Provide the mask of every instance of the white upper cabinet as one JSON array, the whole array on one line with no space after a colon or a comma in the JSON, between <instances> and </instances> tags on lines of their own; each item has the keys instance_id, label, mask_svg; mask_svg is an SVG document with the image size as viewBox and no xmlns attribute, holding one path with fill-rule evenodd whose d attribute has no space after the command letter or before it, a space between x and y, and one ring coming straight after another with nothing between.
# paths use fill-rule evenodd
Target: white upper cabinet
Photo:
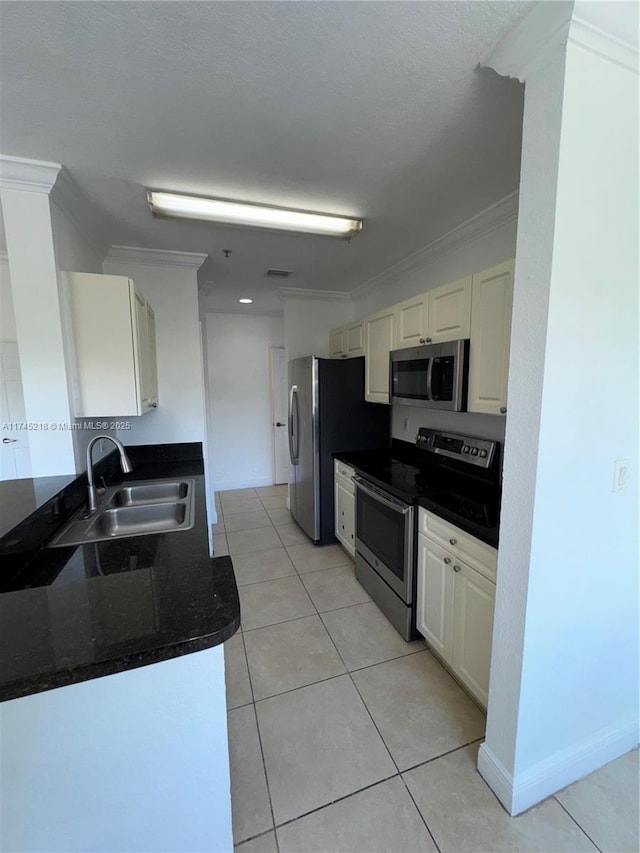
<instances>
[{"instance_id":1,"label":"white upper cabinet","mask_svg":"<svg viewBox=\"0 0 640 853\"><path fill-rule=\"evenodd\" d=\"M429 314L429 295L425 293L396 304L396 316L394 349L423 345L429 332L428 320Z\"/></svg>"},{"instance_id":2,"label":"white upper cabinet","mask_svg":"<svg viewBox=\"0 0 640 853\"><path fill-rule=\"evenodd\" d=\"M155 327L155 316L150 306L136 291L132 279L122 276L80 273L67 273L74 342L76 389L75 417L120 417L141 415L158 404Z\"/></svg>"},{"instance_id":3,"label":"white upper cabinet","mask_svg":"<svg viewBox=\"0 0 640 853\"><path fill-rule=\"evenodd\" d=\"M395 320L396 312L395 305L369 316L365 321L365 349L366 359L365 382L365 399L370 402L383 403L389 404L389 353L394 348L395 332Z\"/></svg>"},{"instance_id":4,"label":"white upper cabinet","mask_svg":"<svg viewBox=\"0 0 640 853\"><path fill-rule=\"evenodd\" d=\"M432 339L426 343L432 343L468 338L470 334L471 304L472 277L468 276L464 278L429 291L429 331L427 337Z\"/></svg>"},{"instance_id":5,"label":"white upper cabinet","mask_svg":"<svg viewBox=\"0 0 640 853\"><path fill-rule=\"evenodd\" d=\"M335 358L346 357L346 327L339 327L330 331L329 353L331 358Z\"/></svg>"},{"instance_id":6,"label":"white upper cabinet","mask_svg":"<svg viewBox=\"0 0 640 853\"><path fill-rule=\"evenodd\" d=\"M471 332L468 404L468 411L491 414L505 414L507 404L507 388L513 294L514 261L510 260L473 276L471 312Z\"/></svg>"},{"instance_id":7,"label":"white upper cabinet","mask_svg":"<svg viewBox=\"0 0 640 853\"><path fill-rule=\"evenodd\" d=\"M346 327L346 343L347 357L356 357L364 355L365 350L364 343L364 323L361 321L357 323L353 323Z\"/></svg>"},{"instance_id":8,"label":"white upper cabinet","mask_svg":"<svg viewBox=\"0 0 640 853\"><path fill-rule=\"evenodd\" d=\"M447 284L404 301L395 305L396 315L395 349L459 339L469 337L471 308L471 294L472 280L470 276L452 283Z\"/></svg>"},{"instance_id":9,"label":"white upper cabinet","mask_svg":"<svg viewBox=\"0 0 640 853\"><path fill-rule=\"evenodd\" d=\"M360 356L364 355L364 326L362 321L335 328L330 331L330 338L329 353L331 358L348 358Z\"/></svg>"}]
</instances>

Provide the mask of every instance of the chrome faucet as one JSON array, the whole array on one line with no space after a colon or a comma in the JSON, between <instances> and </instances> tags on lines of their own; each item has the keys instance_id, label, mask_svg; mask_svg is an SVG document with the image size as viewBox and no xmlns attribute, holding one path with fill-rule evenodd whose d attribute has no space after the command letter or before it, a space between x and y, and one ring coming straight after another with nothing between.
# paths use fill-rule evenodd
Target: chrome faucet
<instances>
[{"instance_id":1,"label":"chrome faucet","mask_svg":"<svg viewBox=\"0 0 640 853\"><path fill-rule=\"evenodd\" d=\"M125 449L120 440L108 434L100 434L91 439L87 447L86 455L87 477L88 481L87 490L87 509L84 517L90 517L97 510L97 490L94 484L94 479L91 456L93 447L99 439L106 439L114 443L120 454L120 462L123 473L128 473L133 470L132 465L128 457Z\"/></svg>"}]
</instances>

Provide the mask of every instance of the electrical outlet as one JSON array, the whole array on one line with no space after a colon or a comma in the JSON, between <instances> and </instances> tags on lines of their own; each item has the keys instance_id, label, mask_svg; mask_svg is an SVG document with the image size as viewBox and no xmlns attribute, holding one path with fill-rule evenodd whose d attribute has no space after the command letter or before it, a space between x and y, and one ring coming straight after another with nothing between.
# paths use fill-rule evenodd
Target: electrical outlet
<instances>
[{"instance_id":1,"label":"electrical outlet","mask_svg":"<svg viewBox=\"0 0 640 853\"><path fill-rule=\"evenodd\" d=\"M614 492L626 490L629 470L629 460L623 460L614 460L614 474L612 490Z\"/></svg>"}]
</instances>

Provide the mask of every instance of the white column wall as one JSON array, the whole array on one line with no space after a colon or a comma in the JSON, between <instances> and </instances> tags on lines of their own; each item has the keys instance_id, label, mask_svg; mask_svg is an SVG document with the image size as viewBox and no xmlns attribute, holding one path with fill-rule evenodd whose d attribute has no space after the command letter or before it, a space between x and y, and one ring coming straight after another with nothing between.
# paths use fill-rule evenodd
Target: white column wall
<instances>
[{"instance_id":1,"label":"white column wall","mask_svg":"<svg viewBox=\"0 0 640 853\"><path fill-rule=\"evenodd\" d=\"M67 424L73 421L66 364L57 267L51 220L49 193L3 188L0 192L4 218L15 320L19 350L27 421L36 424ZM33 477L76 472L72 430L48 428L30 431L29 442Z\"/></svg>"},{"instance_id":2,"label":"white column wall","mask_svg":"<svg viewBox=\"0 0 640 853\"><path fill-rule=\"evenodd\" d=\"M527 75L509 394L494 642L486 740L480 752L479 768L512 814L519 812L638 744L638 133L638 74L571 41ZM629 460L627 489L613 493L614 459Z\"/></svg>"}]
</instances>

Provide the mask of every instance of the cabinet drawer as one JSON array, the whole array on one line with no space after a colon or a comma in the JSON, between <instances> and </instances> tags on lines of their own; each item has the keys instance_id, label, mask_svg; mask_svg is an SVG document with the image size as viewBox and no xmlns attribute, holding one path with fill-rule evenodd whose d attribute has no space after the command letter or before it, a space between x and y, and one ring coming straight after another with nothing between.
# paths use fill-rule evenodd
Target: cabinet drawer
<instances>
[{"instance_id":1,"label":"cabinet drawer","mask_svg":"<svg viewBox=\"0 0 640 853\"><path fill-rule=\"evenodd\" d=\"M335 475L346 479L350 481L355 473L354 469L346 464L338 460L334 460L334 471Z\"/></svg>"},{"instance_id":2,"label":"cabinet drawer","mask_svg":"<svg viewBox=\"0 0 640 853\"><path fill-rule=\"evenodd\" d=\"M458 556L490 580L496 582L497 550L423 508L419 508L419 531L437 543L456 556Z\"/></svg>"}]
</instances>

